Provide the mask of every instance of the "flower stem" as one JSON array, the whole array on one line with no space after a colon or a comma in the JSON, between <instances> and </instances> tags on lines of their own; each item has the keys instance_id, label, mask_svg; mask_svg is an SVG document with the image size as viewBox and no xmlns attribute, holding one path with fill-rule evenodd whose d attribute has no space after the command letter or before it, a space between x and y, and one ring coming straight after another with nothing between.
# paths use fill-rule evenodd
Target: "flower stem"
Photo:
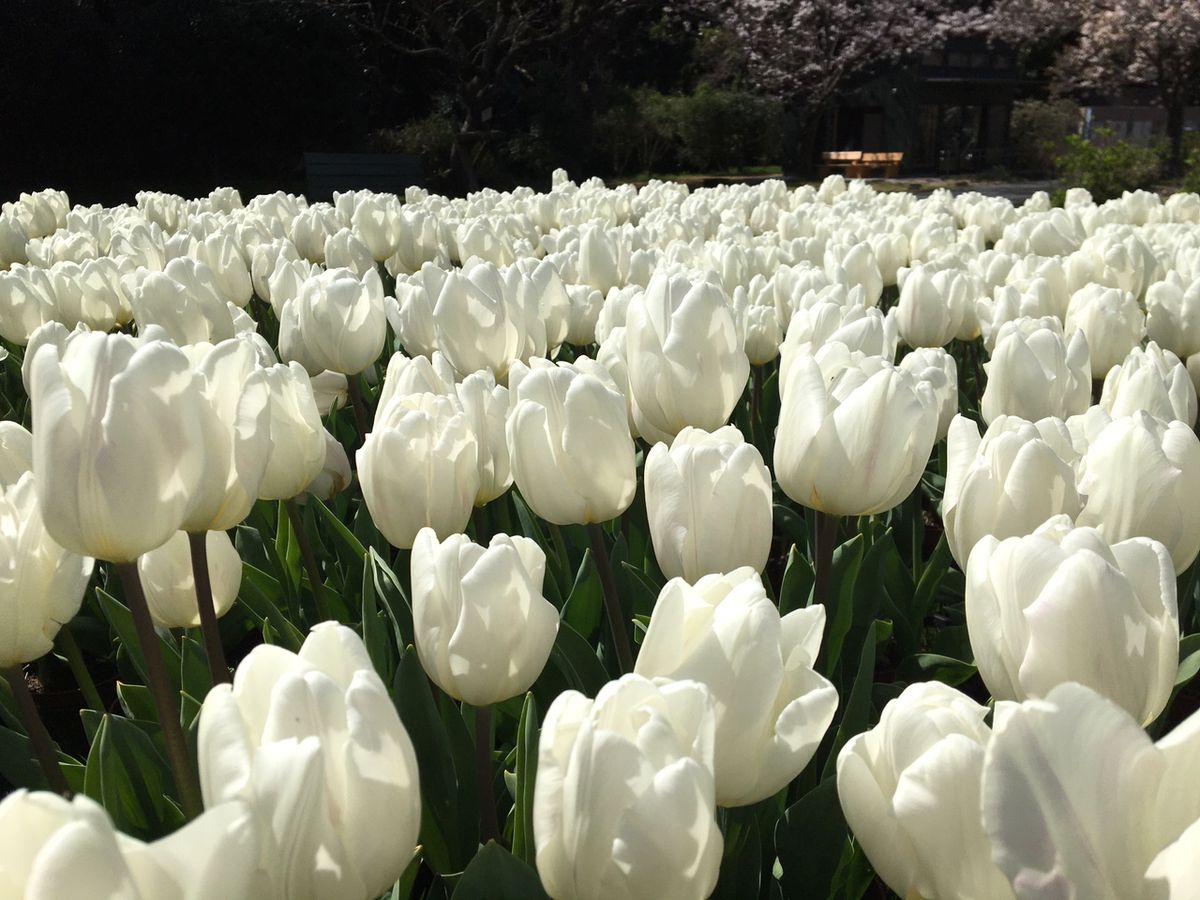
<instances>
[{"instance_id":1,"label":"flower stem","mask_svg":"<svg viewBox=\"0 0 1200 900\"><path fill-rule=\"evenodd\" d=\"M763 366L752 366L750 407L751 441L765 456L765 437L761 415L761 411L763 384Z\"/></svg>"},{"instance_id":2,"label":"flower stem","mask_svg":"<svg viewBox=\"0 0 1200 900\"><path fill-rule=\"evenodd\" d=\"M98 713L105 714L107 710L92 678L80 649L68 625L64 625L59 631L56 641L58 648L63 654L82 694L89 707Z\"/></svg>"},{"instance_id":3,"label":"flower stem","mask_svg":"<svg viewBox=\"0 0 1200 900\"><path fill-rule=\"evenodd\" d=\"M366 403L359 384L360 375L347 375L347 386L348 392L354 412L357 433L357 446L361 447L370 429L370 418L367 413Z\"/></svg>"},{"instance_id":4,"label":"flower stem","mask_svg":"<svg viewBox=\"0 0 1200 900\"><path fill-rule=\"evenodd\" d=\"M621 608L610 560L606 549L602 527L598 524L590 522L587 526L592 551L600 576L604 595L606 611L613 636L622 675L634 670L634 661L628 635L624 625L624 618Z\"/></svg>"},{"instance_id":5,"label":"flower stem","mask_svg":"<svg viewBox=\"0 0 1200 900\"><path fill-rule=\"evenodd\" d=\"M231 681L221 640L212 591L206 544L207 532L188 533L191 562L201 627L210 669L214 685Z\"/></svg>"},{"instance_id":6,"label":"flower stem","mask_svg":"<svg viewBox=\"0 0 1200 900\"><path fill-rule=\"evenodd\" d=\"M41 718L26 682L22 666L16 665L5 669L5 675L17 706L19 716L30 740L43 773L50 788L56 793L69 799L72 793L58 760L57 753L53 742Z\"/></svg>"},{"instance_id":7,"label":"flower stem","mask_svg":"<svg viewBox=\"0 0 1200 900\"><path fill-rule=\"evenodd\" d=\"M156 634L135 561L116 565L134 621L138 639L145 661L149 684L166 747L168 759L183 812L190 821L203 811L198 781L191 765L186 742L180 722L179 704L169 681L161 646Z\"/></svg>"},{"instance_id":8,"label":"flower stem","mask_svg":"<svg viewBox=\"0 0 1200 900\"><path fill-rule=\"evenodd\" d=\"M334 618L328 608L323 593L323 583L314 553L304 528L299 505L294 497L285 503L292 529L298 543L302 560L313 592L318 614L324 622Z\"/></svg>"},{"instance_id":9,"label":"flower stem","mask_svg":"<svg viewBox=\"0 0 1200 900\"><path fill-rule=\"evenodd\" d=\"M813 590L813 604L827 605L833 553L836 545L839 517L819 511L816 511L815 575Z\"/></svg>"},{"instance_id":10,"label":"flower stem","mask_svg":"<svg viewBox=\"0 0 1200 900\"><path fill-rule=\"evenodd\" d=\"M475 723L475 751L476 775L480 814L480 843L485 845L490 841L499 842L501 836L496 807L493 782L492 759L491 706L474 707Z\"/></svg>"}]
</instances>

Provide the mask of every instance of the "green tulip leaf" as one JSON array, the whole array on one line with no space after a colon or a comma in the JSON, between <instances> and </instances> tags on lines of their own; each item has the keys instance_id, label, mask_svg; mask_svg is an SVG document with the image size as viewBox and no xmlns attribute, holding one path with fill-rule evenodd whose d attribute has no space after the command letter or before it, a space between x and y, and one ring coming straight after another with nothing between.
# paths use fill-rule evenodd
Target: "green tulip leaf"
<instances>
[{"instance_id":1,"label":"green tulip leaf","mask_svg":"<svg viewBox=\"0 0 1200 900\"><path fill-rule=\"evenodd\" d=\"M452 895L452 900L548 900L535 869L494 842L490 842L476 854L458 882Z\"/></svg>"},{"instance_id":2,"label":"green tulip leaf","mask_svg":"<svg viewBox=\"0 0 1200 900\"><path fill-rule=\"evenodd\" d=\"M102 718L88 758L84 785L86 794L104 807L119 830L143 840L151 840L171 832L184 823L182 812L167 797L173 793L174 786L165 758L143 728L131 720L106 714Z\"/></svg>"}]
</instances>

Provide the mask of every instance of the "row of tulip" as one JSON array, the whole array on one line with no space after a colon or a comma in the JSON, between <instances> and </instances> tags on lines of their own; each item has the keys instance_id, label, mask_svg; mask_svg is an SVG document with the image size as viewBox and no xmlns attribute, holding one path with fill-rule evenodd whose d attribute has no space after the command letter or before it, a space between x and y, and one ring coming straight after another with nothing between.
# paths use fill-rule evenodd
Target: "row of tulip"
<instances>
[{"instance_id":1,"label":"row of tulip","mask_svg":"<svg viewBox=\"0 0 1200 900\"><path fill-rule=\"evenodd\" d=\"M0 393L9 419L0 425L0 669L0 776L15 789L0 805L0 883L12 897L212 898L863 897L876 875L901 897L1192 897L1200 878L1200 714L1193 712L1200 647L1194 560L1200 552L1200 442L1195 433L1200 356L1200 196L1132 194L1101 205L1072 189L1063 208L941 192L922 200L835 178L790 192L781 182L697 191L666 183L611 189L556 173L552 190L469 195L339 193L332 204L221 189L199 200L142 192L135 206L74 208L60 191L32 193L0 208ZM48 680L73 678L82 699L83 752L43 724L24 666Z\"/></svg>"}]
</instances>

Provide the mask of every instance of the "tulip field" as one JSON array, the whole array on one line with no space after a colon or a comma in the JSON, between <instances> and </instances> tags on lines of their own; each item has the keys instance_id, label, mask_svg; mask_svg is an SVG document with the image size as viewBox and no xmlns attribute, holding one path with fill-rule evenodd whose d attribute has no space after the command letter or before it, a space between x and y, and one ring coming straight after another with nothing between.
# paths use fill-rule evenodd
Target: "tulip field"
<instances>
[{"instance_id":1,"label":"tulip field","mask_svg":"<svg viewBox=\"0 0 1200 900\"><path fill-rule=\"evenodd\" d=\"M1075 900L1196 900L1200 895L1200 438L1200 195L1133 193L1097 205L1084 189L1014 203L976 193L890 194L833 175L818 186L576 183L558 169L549 188L467 195L336 193L331 204L282 193L245 198L225 187L197 200L146 191L120 207L76 206L59 190L20 195L0 216L0 900L616 900L854 900L861 897Z\"/></svg>"}]
</instances>

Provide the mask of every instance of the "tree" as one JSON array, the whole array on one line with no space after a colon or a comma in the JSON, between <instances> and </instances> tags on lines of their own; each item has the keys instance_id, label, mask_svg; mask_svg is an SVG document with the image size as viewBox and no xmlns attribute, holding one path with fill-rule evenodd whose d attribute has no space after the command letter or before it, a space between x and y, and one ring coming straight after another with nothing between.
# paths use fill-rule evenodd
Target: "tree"
<instances>
[{"instance_id":1,"label":"tree","mask_svg":"<svg viewBox=\"0 0 1200 900\"><path fill-rule=\"evenodd\" d=\"M798 120L801 140L812 141L816 124L840 90L855 79L882 66L915 58L970 22L948 0L723 0L698 0L706 4L714 17L739 40L744 50L748 73L758 87L784 101ZM800 147L799 163L808 163L811 146Z\"/></svg>"},{"instance_id":2,"label":"tree","mask_svg":"<svg viewBox=\"0 0 1200 900\"><path fill-rule=\"evenodd\" d=\"M1171 170L1177 174L1182 166L1182 145L1185 107L1200 100L1200 0L1004 0L994 12L996 29L1016 29L1023 40L1059 40L1062 46L1052 73L1060 89L1117 91L1132 86L1152 87L1166 113L1168 138L1171 144Z\"/></svg>"},{"instance_id":3,"label":"tree","mask_svg":"<svg viewBox=\"0 0 1200 900\"><path fill-rule=\"evenodd\" d=\"M646 0L237 0L245 5L274 7L280 14L297 16L315 13L332 17L351 26L377 55L395 54L425 62L443 78L438 86L452 99L459 122L452 151L465 189L474 190L480 186L475 168L482 148L498 134L492 123L495 108L514 81L528 77L524 67L555 48L567 46L582 54L601 40L611 39L626 13L648 4Z\"/></svg>"}]
</instances>

